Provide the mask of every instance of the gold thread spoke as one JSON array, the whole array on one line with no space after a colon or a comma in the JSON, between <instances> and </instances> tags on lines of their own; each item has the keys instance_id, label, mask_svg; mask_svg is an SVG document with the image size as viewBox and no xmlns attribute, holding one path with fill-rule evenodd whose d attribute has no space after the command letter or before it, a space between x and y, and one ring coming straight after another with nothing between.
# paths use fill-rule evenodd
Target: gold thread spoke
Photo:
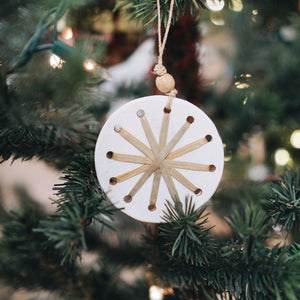
<instances>
[{"instance_id":1,"label":"gold thread spoke","mask_svg":"<svg viewBox=\"0 0 300 300\"><path fill-rule=\"evenodd\" d=\"M159 147L160 152L166 145L167 138L169 126L170 116L170 112L164 112L162 125L160 134Z\"/></svg>"},{"instance_id":2,"label":"gold thread spoke","mask_svg":"<svg viewBox=\"0 0 300 300\"><path fill-rule=\"evenodd\" d=\"M169 171L171 176L175 178L177 180L187 188L194 193L197 194L196 192L200 189L197 187L184 176L179 172L176 169L172 168L168 168L168 172Z\"/></svg>"},{"instance_id":3,"label":"gold thread spoke","mask_svg":"<svg viewBox=\"0 0 300 300\"><path fill-rule=\"evenodd\" d=\"M146 164L151 164L152 162L152 160L151 159L147 157L134 155L126 154L114 153L116 152L109 151L106 156L110 159L111 159L124 162L128 162Z\"/></svg>"},{"instance_id":4,"label":"gold thread spoke","mask_svg":"<svg viewBox=\"0 0 300 300\"><path fill-rule=\"evenodd\" d=\"M168 168L166 167L164 163L162 163L161 168L163 177L168 189L170 194L173 199L178 199L178 193L175 186L174 182L171 176L170 175Z\"/></svg>"},{"instance_id":5,"label":"gold thread spoke","mask_svg":"<svg viewBox=\"0 0 300 300\"><path fill-rule=\"evenodd\" d=\"M169 160L176 158L199 148L208 143L211 139L208 138L212 136L207 136L205 137L180 148L170 153L167 157L168 161Z\"/></svg>"},{"instance_id":6,"label":"gold thread spoke","mask_svg":"<svg viewBox=\"0 0 300 300\"><path fill-rule=\"evenodd\" d=\"M143 110L139 110L137 113L137 114L139 117L143 128L148 141L154 154L156 154L158 151L158 145L155 137L148 121Z\"/></svg>"},{"instance_id":7,"label":"gold thread spoke","mask_svg":"<svg viewBox=\"0 0 300 300\"><path fill-rule=\"evenodd\" d=\"M201 171L208 171L212 172L215 170L215 166L214 165L210 165L197 163L188 162L180 161L169 160L165 160L165 164L166 163L168 167L173 168L177 168L190 170Z\"/></svg>"},{"instance_id":8,"label":"gold thread spoke","mask_svg":"<svg viewBox=\"0 0 300 300\"><path fill-rule=\"evenodd\" d=\"M152 150L142 142L126 130L125 129L121 127L114 130L117 132L125 139L135 147L142 152L151 159L152 159L153 161L154 157Z\"/></svg>"},{"instance_id":9,"label":"gold thread spoke","mask_svg":"<svg viewBox=\"0 0 300 300\"><path fill-rule=\"evenodd\" d=\"M155 170L155 166L154 165L150 165L148 169L146 170L142 176L137 182L130 192L129 192L128 196L129 196L133 197L140 189L145 183Z\"/></svg>"},{"instance_id":10,"label":"gold thread spoke","mask_svg":"<svg viewBox=\"0 0 300 300\"><path fill-rule=\"evenodd\" d=\"M161 178L162 173L160 168L156 169L155 171L153 180L151 193L149 207L147 208L151 211L153 211L156 209L156 205L157 201L159 188L160 184Z\"/></svg>"},{"instance_id":11,"label":"gold thread spoke","mask_svg":"<svg viewBox=\"0 0 300 300\"><path fill-rule=\"evenodd\" d=\"M159 161L165 159L166 157L170 152L176 145L183 136L190 126L193 123L194 119L192 116L188 116L185 123L183 125L174 136L170 142L161 150L157 159Z\"/></svg>"},{"instance_id":12,"label":"gold thread spoke","mask_svg":"<svg viewBox=\"0 0 300 300\"><path fill-rule=\"evenodd\" d=\"M133 177L146 171L151 166L145 164L135 169L117 176L116 177L112 177L110 183L113 185L120 182L127 180Z\"/></svg>"}]
</instances>

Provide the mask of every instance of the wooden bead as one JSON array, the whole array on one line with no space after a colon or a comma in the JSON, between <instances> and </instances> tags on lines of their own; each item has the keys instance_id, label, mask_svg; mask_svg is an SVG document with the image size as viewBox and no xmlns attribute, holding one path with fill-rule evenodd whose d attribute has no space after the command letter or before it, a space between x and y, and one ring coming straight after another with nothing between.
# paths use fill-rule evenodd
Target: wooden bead
<instances>
[{"instance_id":1,"label":"wooden bead","mask_svg":"<svg viewBox=\"0 0 300 300\"><path fill-rule=\"evenodd\" d=\"M165 74L157 77L155 82L158 90L163 93L168 93L172 91L175 87L175 81L173 77L173 76L168 73Z\"/></svg>"}]
</instances>

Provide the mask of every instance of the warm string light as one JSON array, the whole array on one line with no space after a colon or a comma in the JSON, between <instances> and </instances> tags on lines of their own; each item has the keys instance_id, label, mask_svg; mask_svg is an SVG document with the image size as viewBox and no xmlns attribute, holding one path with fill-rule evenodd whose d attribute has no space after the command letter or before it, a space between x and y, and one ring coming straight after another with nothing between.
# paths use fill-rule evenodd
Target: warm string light
<instances>
[{"instance_id":1,"label":"warm string light","mask_svg":"<svg viewBox=\"0 0 300 300\"><path fill-rule=\"evenodd\" d=\"M57 69L61 69L63 64L65 61L60 58L60 57L55 54L52 54L49 59L49 63L52 68Z\"/></svg>"},{"instance_id":2,"label":"warm string light","mask_svg":"<svg viewBox=\"0 0 300 300\"><path fill-rule=\"evenodd\" d=\"M300 149L300 129L296 130L292 133L292 134L290 138L290 142L293 147L297 149Z\"/></svg>"},{"instance_id":3,"label":"warm string light","mask_svg":"<svg viewBox=\"0 0 300 300\"><path fill-rule=\"evenodd\" d=\"M221 17L223 16L217 13L211 13L210 19L213 24L218 26L222 26L225 25L225 21L223 17Z\"/></svg>"},{"instance_id":4,"label":"warm string light","mask_svg":"<svg viewBox=\"0 0 300 300\"><path fill-rule=\"evenodd\" d=\"M284 166L288 164L290 160L290 156L289 152L285 149L284 148L280 148L278 149L277 149L274 156L275 162L276 164L280 166Z\"/></svg>"},{"instance_id":5,"label":"warm string light","mask_svg":"<svg viewBox=\"0 0 300 300\"><path fill-rule=\"evenodd\" d=\"M212 11L220 11L224 8L225 4L224 0L206 0L206 6Z\"/></svg>"},{"instance_id":6,"label":"warm string light","mask_svg":"<svg viewBox=\"0 0 300 300\"><path fill-rule=\"evenodd\" d=\"M232 157L231 151L228 151L226 147L228 146L225 144L223 144L224 154L224 162L228 162L231 161Z\"/></svg>"},{"instance_id":7,"label":"warm string light","mask_svg":"<svg viewBox=\"0 0 300 300\"><path fill-rule=\"evenodd\" d=\"M83 63L83 66L85 69L87 71L94 74L94 75L99 76L106 80L110 80L111 78L111 77L107 70L92 59L88 58L89 59L85 59Z\"/></svg>"},{"instance_id":8,"label":"warm string light","mask_svg":"<svg viewBox=\"0 0 300 300\"><path fill-rule=\"evenodd\" d=\"M88 71L92 71L96 68L97 64L94 60L90 59L86 59L83 64L84 68Z\"/></svg>"},{"instance_id":9,"label":"warm string light","mask_svg":"<svg viewBox=\"0 0 300 300\"><path fill-rule=\"evenodd\" d=\"M238 12L242 11L243 7L243 4L241 0L232 0L230 4L229 5L230 9L234 11Z\"/></svg>"},{"instance_id":10,"label":"warm string light","mask_svg":"<svg viewBox=\"0 0 300 300\"><path fill-rule=\"evenodd\" d=\"M68 27L66 27L62 32L62 38L66 40L69 40L73 38L73 33L72 28Z\"/></svg>"},{"instance_id":11,"label":"warm string light","mask_svg":"<svg viewBox=\"0 0 300 300\"><path fill-rule=\"evenodd\" d=\"M161 288L157 286L153 285L149 288L149 299L152 300L162 300L164 297L164 290Z\"/></svg>"},{"instance_id":12,"label":"warm string light","mask_svg":"<svg viewBox=\"0 0 300 300\"><path fill-rule=\"evenodd\" d=\"M250 87L250 84L248 82L252 76L251 74L241 74L238 76L239 80L235 81L234 85L235 85L237 89L245 89ZM247 98L246 101L247 103Z\"/></svg>"}]
</instances>

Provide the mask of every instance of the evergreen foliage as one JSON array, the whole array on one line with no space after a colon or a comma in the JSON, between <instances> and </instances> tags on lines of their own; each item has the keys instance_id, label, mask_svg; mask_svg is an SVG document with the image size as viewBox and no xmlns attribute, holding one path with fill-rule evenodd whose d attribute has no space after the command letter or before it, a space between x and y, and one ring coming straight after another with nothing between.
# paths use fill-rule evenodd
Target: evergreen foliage
<instances>
[{"instance_id":1,"label":"evergreen foliage","mask_svg":"<svg viewBox=\"0 0 300 300\"><path fill-rule=\"evenodd\" d=\"M165 241L164 244L166 249L165 251L167 255L171 254L170 259L179 260L183 260L188 264L196 266L200 266L208 263L208 257L215 253L217 246L208 233L210 228L205 228L204 225L207 220L202 217L205 210L205 207L200 210L196 210L194 204L191 199L186 198L185 205L185 212L177 202L174 207L169 201L166 206L167 212L163 219L167 223L160 226L158 235Z\"/></svg>"},{"instance_id":2,"label":"evergreen foliage","mask_svg":"<svg viewBox=\"0 0 300 300\"><path fill-rule=\"evenodd\" d=\"M275 224L282 226L281 231L300 235L299 234L300 218L300 170L295 171L293 170L288 170L283 177L282 175L279 181L272 186L272 193L268 199L269 203L268 208L270 214L274 219Z\"/></svg>"},{"instance_id":3,"label":"evergreen foliage","mask_svg":"<svg viewBox=\"0 0 300 300\"><path fill-rule=\"evenodd\" d=\"M75 155L71 163L70 167L66 169L65 176L60 179L66 181L61 184L57 184L55 188L59 199L54 201L58 208L56 215L51 216L46 220L42 220L35 231L44 233L48 238L50 242L55 244L55 248L60 249L63 256L62 265L67 258L70 262L74 262L76 258L80 256L83 249L87 249L85 238L85 230L91 223L96 221L104 226L111 228L111 221L113 213L116 209L107 199L105 194L100 187L97 179L93 161L93 153Z\"/></svg>"},{"instance_id":4,"label":"evergreen foliage","mask_svg":"<svg viewBox=\"0 0 300 300\"><path fill-rule=\"evenodd\" d=\"M121 0L119 4L115 7L118 9L124 8L126 13L129 17L129 19L137 18L141 22L147 26L153 24L157 19L157 14L155 13L157 9L157 0L149 0L151 1L143 0ZM179 19L179 17L184 15L188 13L195 15L198 11L198 7L205 8L204 1L198 0L193 1L193 0L186 1L182 0L177 0L175 4L174 3L175 9L173 13L172 23ZM169 1L161 1L161 15L163 24L167 24L168 15L170 6Z\"/></svg>"}]
</instances>

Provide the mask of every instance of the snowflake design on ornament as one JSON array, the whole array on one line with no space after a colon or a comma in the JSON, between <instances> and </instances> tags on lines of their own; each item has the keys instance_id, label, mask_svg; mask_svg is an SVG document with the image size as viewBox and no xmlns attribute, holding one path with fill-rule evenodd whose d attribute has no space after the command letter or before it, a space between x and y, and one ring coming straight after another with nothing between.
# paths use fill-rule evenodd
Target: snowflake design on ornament
<instances>
[{"instance_id":1,"label":"snowflake design on ornament","mask_svg":"<svg viewBox=\"0 0 300 300\"><path fill-rule=\"evenodd\" d=\"M130 171L108 179L111 186L127 180L142 173L143 174L130 191L123 198L126 203L130 203L136 194L142 187L152 174L154 174L148 210L151 211L156 211L156 205L161 178L163 177L171 197L178 198L178 194L173 179L174 178L199 197L202 193L202 189L194 184L183 175L176 169L182 169L209 172L215 172L216 166L212 164L202 164L198 163L174 160L174 159L199 148L212 141L212 136L208 135L171 152L177 144L182 138L194 121L194 117L190 115L182 126L167 144L167 139L171 109L165 106L162 125L160 133L159 142L157 142L150 125L146 117L145 111L140 108L137 112L137 116L140 120L145 134L150 146L150 148L120 125L118 124L114 126L114 130L123 138L136 148L142 152L145 156L134 155L117 153L110 151L106 153L106 157L113 160L131 163L138 163L143 165Z\"/></svg>"}]
</instances>

